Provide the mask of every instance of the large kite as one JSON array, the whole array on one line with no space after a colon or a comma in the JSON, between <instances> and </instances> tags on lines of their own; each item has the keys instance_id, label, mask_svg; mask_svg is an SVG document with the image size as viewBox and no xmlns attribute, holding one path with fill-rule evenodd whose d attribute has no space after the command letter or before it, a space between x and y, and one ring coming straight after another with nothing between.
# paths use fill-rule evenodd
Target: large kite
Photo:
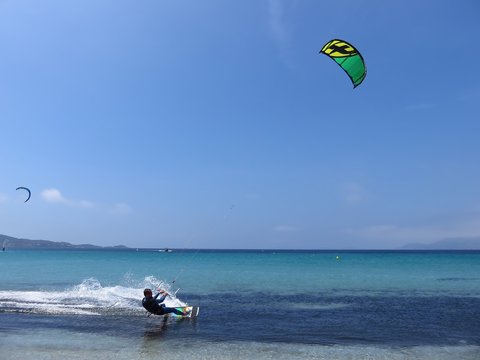
<instances>
[{"instance_id":1,"label":"large kite","mask_svg":"<svg viewBox=\"0 0 480 360\"><path fill-rule=\"evenodd\" d=\"M365 78L367 72L364 60L362 56L354 46L344 40L334 39L324 45L320 52L326 55L335 61L347 74L350 78L354 86L354 88L361 84Z\"/></svg>"}]
</instances>

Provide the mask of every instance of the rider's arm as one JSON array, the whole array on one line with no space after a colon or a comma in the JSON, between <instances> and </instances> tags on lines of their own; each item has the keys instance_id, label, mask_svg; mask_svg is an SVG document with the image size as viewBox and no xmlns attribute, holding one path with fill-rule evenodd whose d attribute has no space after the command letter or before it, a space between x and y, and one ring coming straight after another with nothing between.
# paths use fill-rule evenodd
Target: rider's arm
<instances>
[{"instance_id":1,"label":"rider's arm","mask_svg":"<svg viewBox=\"0 0 480 360\"><path fill-rule=\"evenodd\" d=\"M167 292L160 292L156 294L154 298L156 299L157 303L162 303L164 301L168 294ZM161 294L163 293L163 296L159 299L156 298Z\"/></svg>"}]
</instances>

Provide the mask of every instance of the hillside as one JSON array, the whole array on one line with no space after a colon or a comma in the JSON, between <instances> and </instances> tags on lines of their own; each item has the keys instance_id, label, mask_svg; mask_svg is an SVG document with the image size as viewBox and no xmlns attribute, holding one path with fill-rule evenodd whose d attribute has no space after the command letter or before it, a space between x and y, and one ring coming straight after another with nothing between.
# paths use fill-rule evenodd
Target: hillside
<instances>
[{"instance_id":1,"label":"hillside","mask_svg":"<svg viewBox=\"0 0 480 360\"><path fill-rule=\"evenodd\" d=\"M129 249L125 246L121 245L110 247L105 247L89 244L79 244L77 245L66 242L57 242L46 240L33 240L13 237L5 235L0 234L0 244L7 249Z\"/></svg>"},{"instance_id":2,"label":"hillside","mask_svg":"<svg viewBox=\"0 0 480 360\"><path fill-rule=\"evenodd\" d=\"M409 250L480 250L480 238L460 238L456 239L445 239L431 243L411 243L406 245L402 247L402 249Z\"/></svg>"}]
</instances>

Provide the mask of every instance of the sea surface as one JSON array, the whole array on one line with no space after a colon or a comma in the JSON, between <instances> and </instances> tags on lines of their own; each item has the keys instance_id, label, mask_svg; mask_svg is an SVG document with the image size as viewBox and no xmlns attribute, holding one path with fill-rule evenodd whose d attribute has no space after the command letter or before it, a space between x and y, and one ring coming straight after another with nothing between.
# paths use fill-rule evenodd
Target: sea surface
<instances>
[{"instance_id":1,"label":"sea surface","mask_svg":"<svg viewBox=\"0 0 480 360\"><path fill-rule=\"evenodd\" d=\"M169 253L150 250L99 251L21 250L8 249L0 254L0 356L2 360L25 358L32 359L346 359L480 359L480 251L263 251L175 250ZM197 319L182 319L175 317L147 316L141 305L144 287L161 287L177 295L167 299L167 305L199 305L200 313Z\"/></svg>"}]
</instances>

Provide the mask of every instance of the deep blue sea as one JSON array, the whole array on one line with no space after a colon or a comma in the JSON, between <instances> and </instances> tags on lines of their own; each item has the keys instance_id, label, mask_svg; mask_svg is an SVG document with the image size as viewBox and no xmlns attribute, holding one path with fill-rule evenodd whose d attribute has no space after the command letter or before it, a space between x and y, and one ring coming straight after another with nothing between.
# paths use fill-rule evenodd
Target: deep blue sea
<instances>
[{"instance_id":1,"label":"deep blue sea","mask_svg":"<svg viewBox=\"0 0 480 360\"><path fill-rule=\"evenodd\" d=\"M253 251L175 250L170 253L143 250L107 251L32 251L8 249L0 254L0 358L4 360L21 358L42 359L241 359L480 359L480 251L475 251ZM201 313L196 320L171 317L147 316L141 305L144 287L161 287L177 295L167 299L167 305L199 305Z\"/></svg>"}]
</instances>

